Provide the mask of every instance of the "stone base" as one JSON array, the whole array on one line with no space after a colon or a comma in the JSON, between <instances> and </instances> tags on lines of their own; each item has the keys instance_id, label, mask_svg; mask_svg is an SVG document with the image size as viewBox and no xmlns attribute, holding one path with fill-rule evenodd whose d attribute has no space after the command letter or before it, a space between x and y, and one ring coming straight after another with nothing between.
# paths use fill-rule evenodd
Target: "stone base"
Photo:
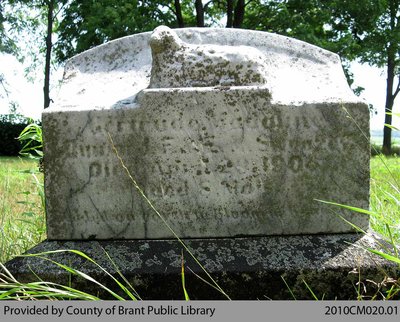
<instances>
[{"instance_id":1,"label":"stone base","mask_svg":"<svg viewBox=\"0 0 400 322\"><path fill-rule=\"evenodd\" d=\"M377 235L338 234L332 235L276 236L264 237L184 240L193 253L232 300L293 299L292 292L296 299L314 299L304 283L305 281L319 299L356 299L359 279L363 282L362 293L367 296L374 295L377 291L376 285L366 280L381 282L385 276L396 277L399 272L399 267L364 250L361 246L381 249L378 243L384 243ZM186 288L191 299L211 300L216 299L226 299L222 294L200 279L195 273L208 281L207 277L178 241L170 240L131 240L127 241L46 241L31 249L28 253L39 253L53 250L72 249L79 250L87 254L110 273L117 274L115 269L103 250L107 252L121 272L135 288L143 299L183 300L184 296L181 281L181 255L183 251L185 272ZM73 276L47 261L32 257L9 260L6 266L18 280L24 282L36 280L32 271L42 279L68 285L72 279L72 286L81 290L107 298L105 294L94 284ZM80 257L69 252L50 255L53 260L64 263L88 274L105 285L117 290L117 285L96 266ZM285 285L284 279L290 289Z\"/></svg>"}]
</instances>

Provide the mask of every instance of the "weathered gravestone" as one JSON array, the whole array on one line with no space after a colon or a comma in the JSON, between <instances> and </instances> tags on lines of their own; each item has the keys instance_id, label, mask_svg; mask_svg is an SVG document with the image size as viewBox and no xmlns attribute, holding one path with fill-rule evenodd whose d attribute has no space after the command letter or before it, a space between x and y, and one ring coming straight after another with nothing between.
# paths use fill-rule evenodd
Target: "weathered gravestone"
<instances>
[{"instance_id":1,"label":"weathered gravestone","mask_svg":"<svg viewBox=\"0 0 400 322\"><path fill-rule=\"evenodd\" d=\"M151 37L145 34L108 44L73 58L67 65L58 106L43 113L46 174L45 188L49 239L112 239L169 238L173 236L135 188L120 163L109 140L110 134L126 166L146 195L180 237L218 237L349 232L353 228L314 199L333 201L367 209L369 202L369 143L358 127L368 133L369 112L366 104L359 102L347 85L338 56L318 48L290 39L263 33L242 31L238 34L225 31L173 31L165 27L157 29ZM353 213L347 215L347 219L364 229L368 227L368 216Z\"/></svg>"},{"instance_id":2,"label":"weathered gravestone","mask_svg":"<svg viewBox=\"0 0 400 322\"><path fill-rule=\"evenodd\" d=\"M381 278L379 267L393 268L381 259L369 256L361 247L378 247L375 239L352 234L352 226L344 221L328 206L316 199L331 201L367 209L369 205L369 113L367 105L356 98L347 85L338 56L317 47L289 38L262 32L222 29L171 29L160 27L154 31L119 39L80 54L67 63L62 87L56 105L43 113L45 183L48 238L52 240L37 246L32 252L70 248L83 250L111 271L115 270L100 249L99 244L108 252L126 277L143 292L143 298L180 298L181 244L167 238L175 238L142 195L147 197L179 237L198 239L186 241L193 252L233 299L291 298L281 278L282 274L300 298L310 297L302 281L306 280L315 292L328 298L355 298L353 284L359 276L347 274L356 267L372 280ZM57 282L69 278L57 269L30 258L8 264L22 279L31 276L27 266ZM192 290L192 298L219 298L212 288L198 279L191 279L187 287ZM56 260L77 264L82 270L103 280L104 274L98 269L66 255L57 255ZM341 212L346 219L363 229L368 229L368 217L357 213ZM202 272L185 252L186 263L197 273Z\"/></svg>"}]
</instances>

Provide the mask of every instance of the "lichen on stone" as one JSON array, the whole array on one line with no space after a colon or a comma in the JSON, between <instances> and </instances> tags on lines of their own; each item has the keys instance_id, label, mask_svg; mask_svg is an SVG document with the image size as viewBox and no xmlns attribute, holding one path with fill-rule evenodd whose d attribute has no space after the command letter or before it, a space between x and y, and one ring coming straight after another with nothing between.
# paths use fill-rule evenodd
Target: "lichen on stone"
<instances>
[{"instance_id":1,"label":"lichen on stone","mask_svg":"<svg viewBox=\"0 0 400 322\"><path fill-rule=\"evenodd\" d=\"M161 26L155 29L149 41L152 53L152 67L150 84L149 88L197 87L220 86L242 86L261 85L266 83L266 68L263 62L265 59L263 53L256 48L247 46L226 46L207 44L200 45L188 44L181 40L174 31L165 26Z\"/></svg>"}]
</instances>

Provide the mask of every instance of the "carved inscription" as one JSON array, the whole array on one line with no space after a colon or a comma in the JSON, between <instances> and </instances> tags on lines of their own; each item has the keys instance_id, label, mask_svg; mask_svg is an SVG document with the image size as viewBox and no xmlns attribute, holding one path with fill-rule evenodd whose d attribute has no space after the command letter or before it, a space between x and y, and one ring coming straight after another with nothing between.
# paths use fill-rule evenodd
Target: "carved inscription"
<instances>
[{"instance_id":1,"label":"carved inscription","mask_svg":"<svg viewBox=\"0 0 400 322\"><path fill-rule=\"evenodd\" d=\"M111 176L116 174L116 173L121 170L116 166L111 166L107 163L103 161L99 160L100 161L93 161L89 163L89 174L90 178L95 178L99 177L100 178L107 178Z\"/></svg>"},{"instance_id":2,"label":"carved inscription","mask_svg":"<svg viewBox=\"0 0 400 322\"><path fill-rule=\"evenodd\" d=\"M93 135L106 138L109 130L130 134L125 138L136 138L137 144L142 150L137 156L137 165L141 169L142 187L148 196L154 200L169 198L183 198L196 191L205 196L231 195L232 201L238 196L259 196L265 192L265 184L278 176L316 171L323 165L318 153L319 149L327 149L331 146L343 146L340 138L318 135L312 127L312 122L304 115L290 111L283 112L279 109L264 105L254 107L250 110L244 107L217 108L210 106L192 113L183 110L172 117L168 115L158 118L153 115L147 116L140 115L136 118L111 120L105 125L93 119L90 129ZM87 172L90 180L102 180L120 175L122 171L108 142L93 144L74 141L66 142L65 157L87 160ZM150 141L148 149L145 142ZM297 135L302 132L308 135Z\"/></svg>"},{"instance_id":3,"label":"carved inscription","mask_svg":"<svg viewBox=\"0 0 400 322\"><path fill-rule=\"evenodd\" d=\"M305 116L292 115L265 109L261 109L250 117L240 109L228 112L208 108L205 116L171 119L166 118L158 122L151 122L145 126L148 130L153 125L162 149L164 157L152 163L150 171L152 177L147 181L146 193L156 198L169 198L182 197L195 191L203 195L231 195L232 200L239 196L260 196L264 191L265 183L278 173L291 173L296 174L306 172L311 173L321 167L318 151L326 146L338 145L338 139L319 136L311 131L307 136L298 137L296 132L290 132L292 127L306 131L311 127L310 123ZM212 119L207 116L212 115Z\"/></svg>"}]
</instances>

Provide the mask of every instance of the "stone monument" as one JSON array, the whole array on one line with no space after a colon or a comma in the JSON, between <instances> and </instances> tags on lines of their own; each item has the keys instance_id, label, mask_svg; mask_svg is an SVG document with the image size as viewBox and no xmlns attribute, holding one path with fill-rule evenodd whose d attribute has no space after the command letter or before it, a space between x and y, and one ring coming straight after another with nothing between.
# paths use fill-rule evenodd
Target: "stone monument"
<instances>
[{"instance_id":1,"label":"stone monument","mask_svg":"<svg viewBox=\"0 0 400 322\"><path fill-rule=\"evenodd\" d=\"M242 30L195 28L173 30L161 26L152 33L144 33L119 39L92 49L70 59L66 65L63 83L55 105L43 113L45 184L48 240L34 250L69 248L85 250L106 266L104 259L93 249L100 245L116 258L125 275L142 285L151 299L162 295L177 299L180 295L159 289L172 278L165 278L165 273L180 277L180 245L152 207L157 210L180 238L187 238L188 244L210 272L218 276L223 288L225 281L233 298L248 299L263 296L285 298L288 294L280 278L282 274L297 287L302 279L312 278L316 290L327 291L330 298L347 298L353 289L347 272L358 266L356 259L361 258L372 279L377 276L376 261L384 265L382 260L369 258L359 245L377 246L372 238L354 235L352 226L344 221L319 199L369 209L369 141L369 109L349 90L338 55L300 41L268 33ZM362 214L342 212L346 219L363 229L368 229L369 218ZM199 298L214 298L208 286L191 280ZM9 264L23 276L28 262ZM261 286L260 294L245 292L254 285ZM31 266L48 275L50 271L30 262ZM188 265L194 265L186 255Z\"/></svg>"},{"instance_id":2,"label":"stone monument","mask_svg":"<svg viewBox=\"0 0 400 322\"><path fill-rule=\"evenodd\" d=\"M180 237L194 238L329 233L350 232L352 227L329 211L327 206L314 199L321 199L368 209L369 201L369 143L357 126L368 132L369 112L366 104L359 102L348 87L337 55L297 41L264 33L240 31L252 37L221 31L173 31L166 27L159 27L149 38L150 49L143 35L134 37L135 41L120 48L128 39L122 40L120 46L105 45L71 59L67 65L59 104L43 113L46 203L49 239L122 239L169 238L173 236L135 188L117 158L109 139L110 134L123 161L145 194ZM347 219L364 229L368 227L368 216L348 213ZM123 96L111 97L116 87ZM226 37L223 42L213 35L219 33ZM129 71L120 71L133 64ZM130 47L130 54L123 54Z\"/></svg>"}]
</instances>

